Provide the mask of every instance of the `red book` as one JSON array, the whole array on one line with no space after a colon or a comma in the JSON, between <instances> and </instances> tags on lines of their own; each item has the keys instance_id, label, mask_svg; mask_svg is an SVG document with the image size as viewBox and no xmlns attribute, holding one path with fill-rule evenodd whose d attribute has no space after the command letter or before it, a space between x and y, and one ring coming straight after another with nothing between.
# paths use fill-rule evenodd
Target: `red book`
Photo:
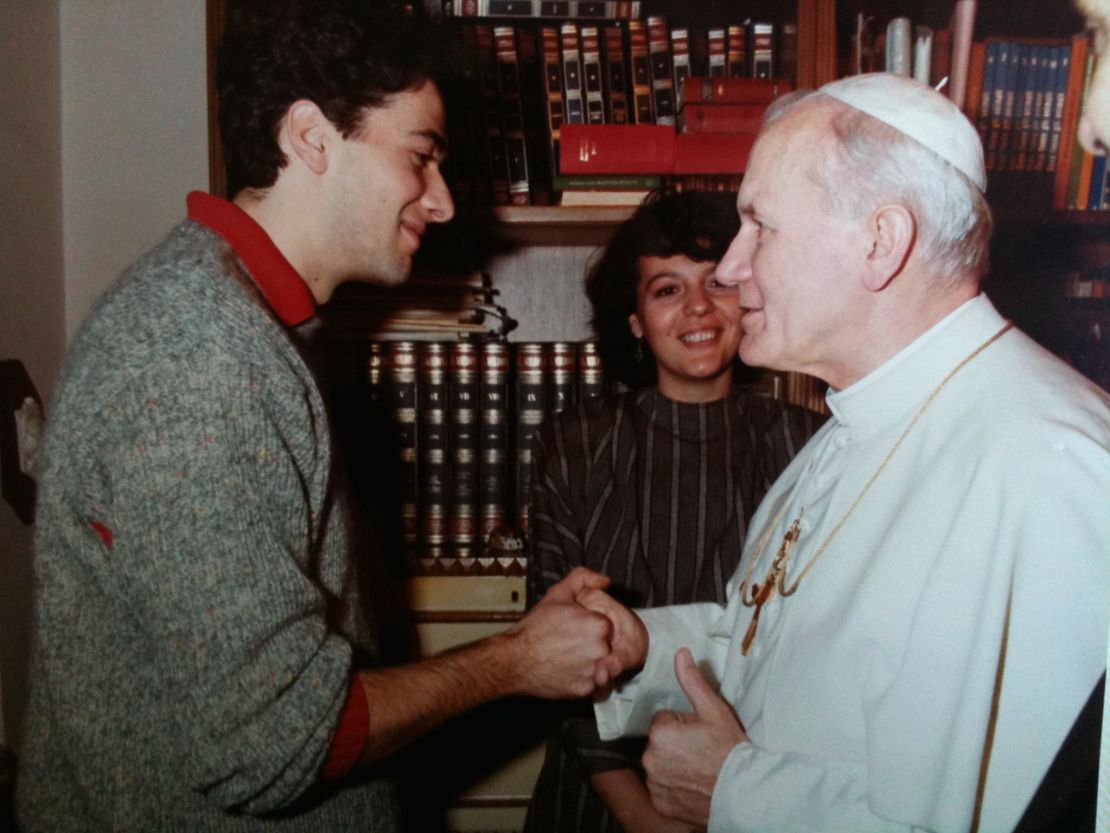
<instances>
[{"instance_id":1,"label":"red book","mask_svg":"<svg viewBox=\"0 0 1110 833\"><path fill-rule=\"evenodd\" d=\"M727 104L695 102L686 104L682 111L683 126L684 132L712 134L729 133L756 133L760 129L767 106L760 104Z\"/></svg>"},{"instance_id":2,"label":"red book","mask_svg":"<svg viewBox=\"0 0 1110 833\"><path fill-rule=\"evenodd\" d=\"M568 174L633 173L658 174L671 173L674 167L676 135L672 125L609 125L565 124L562 129L560 151L560 173Z\"/></svg>"},{"instance_id":3,"label":"red book","mask_svg":"<svg viewBox=\"0 0 1110 833\"><path fill-rule=\"evenodd\" d=\"M695 102L708 102L738 104L768 104L776 98L793 90L793 84L789 79L777 78L748 78L691 76L684 80L683 98L686 103Z\"/></svg>"},{"instance_id":4,"label":"red book","mask_svg":"<svg viewBox=\"0 0 1110 833\"><path fill-rule=\"evenodd\" d=\"M755 137L754 133L714 134L687 133L674 136L674 155L673 174L743 174Z\"/></svg>"}]
</instances>

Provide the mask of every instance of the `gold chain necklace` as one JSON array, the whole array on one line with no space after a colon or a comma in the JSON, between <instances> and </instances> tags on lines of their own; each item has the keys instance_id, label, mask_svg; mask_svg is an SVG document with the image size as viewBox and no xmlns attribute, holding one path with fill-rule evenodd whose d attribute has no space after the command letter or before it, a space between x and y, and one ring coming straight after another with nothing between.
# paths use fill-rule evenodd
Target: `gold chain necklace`
<instances>
[{"instance_id":1,"label":"gold chain necklace","mask_svg":"<svg viewBox=\"0 0 1110 833\"><path fill-rule=\"evenodd\" d=\"M762 583L757 585L750 582L755 568L767 544L771 533L782 519L785 509L785 504L768 526L754 553L748 570L739 588L742 605L756 608L741 644L742 655L747 656L756 634L760 614L764 605L778 592L784 599L794 594L803 579L814 566L887 466L907 437L948 382L970 362L1014 326L1009 320L1002 328L957 364L929 395L855 499L790 586L786 585L790 551L800 535L800 525L804 507L788 529Z\"/></svg>"}]
</instances>

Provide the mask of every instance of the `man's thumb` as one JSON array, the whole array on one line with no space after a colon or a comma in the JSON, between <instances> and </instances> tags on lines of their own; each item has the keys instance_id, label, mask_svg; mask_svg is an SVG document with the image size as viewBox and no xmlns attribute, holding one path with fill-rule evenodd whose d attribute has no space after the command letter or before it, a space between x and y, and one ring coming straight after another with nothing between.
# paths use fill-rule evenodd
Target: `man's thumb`
<instances>
[{"instance_id":1,"label":"man's thumb","mask_svg":"<svg viewBox=\"0 0 1110 833\"><path fill-rule=\"evenodd\" d=\"M675 654L675 674L678 682L699 717L707 717L715 713L723 701L706 680L695 663L691 653L688 648L681 648Z\"/></svg>"}]
</instances>

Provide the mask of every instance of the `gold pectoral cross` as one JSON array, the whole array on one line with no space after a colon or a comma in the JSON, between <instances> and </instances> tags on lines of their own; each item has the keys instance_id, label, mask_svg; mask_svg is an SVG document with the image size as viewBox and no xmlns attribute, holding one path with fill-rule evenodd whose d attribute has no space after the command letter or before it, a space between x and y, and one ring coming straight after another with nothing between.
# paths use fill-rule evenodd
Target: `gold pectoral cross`
<instances>
[{"instance_id":1,"label":"gold pectoral cross","mask_svg":"<svg viewBox=\"0 0 1110 833\"><path fill-rule=\"evenodd\" d=\"M747 657L757 632L760 614L765 604L781 589L788 562L789 552L794 542L798 539L800 532L800 516L793 523L784 536L779 549L762 583L750 585L750 598L745 598L742 591L741 600L745 606L754 607L754 612L741 644L742 655Z\"/></svg>"}]
</instances>

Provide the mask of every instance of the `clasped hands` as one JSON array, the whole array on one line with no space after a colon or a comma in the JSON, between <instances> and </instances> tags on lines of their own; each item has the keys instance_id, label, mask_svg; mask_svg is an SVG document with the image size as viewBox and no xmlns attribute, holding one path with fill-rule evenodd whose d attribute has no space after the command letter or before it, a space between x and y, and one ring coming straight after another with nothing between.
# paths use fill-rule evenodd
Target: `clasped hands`
<instances>
[{"instance_id":1,"label":"clasped hands","mask_svg":"<svg viewBox=\"0 0 1110 833\"><path fill-rule=\"evenodd\" d=\"M533 633L539 650L533 661L543 666L544 687L529 692L545 697L582 697L610 684L622 674L642 666L648 654L648 632L641 619L603 591L609 582L607 577L579 567L551 589L514 630ZM688 648L675 653L675 678L693 707L692 713L663 710L654 715L643 763L652 803L663 814L701 827L708 824L710 801L717 777L729 752L739 743L751 742L731 705L721 698L699 671Z\"/></svg>"}]
</instances>

